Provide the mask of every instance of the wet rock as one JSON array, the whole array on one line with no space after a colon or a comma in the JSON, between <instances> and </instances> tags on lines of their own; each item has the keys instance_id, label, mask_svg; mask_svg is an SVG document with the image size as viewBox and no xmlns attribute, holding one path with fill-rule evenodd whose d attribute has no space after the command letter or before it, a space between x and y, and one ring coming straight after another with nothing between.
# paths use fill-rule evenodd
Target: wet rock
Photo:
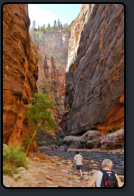
<instances>
[{"instance_id":1,"label":"wet rock","mask_svg":"<svg viewBox=\"0 0 134 196\"><path fill-rule=\"evenodd\" d=\"M91 160L90 161L91 163L95 163L97 161Z\"/></svg>"}]
</instances>

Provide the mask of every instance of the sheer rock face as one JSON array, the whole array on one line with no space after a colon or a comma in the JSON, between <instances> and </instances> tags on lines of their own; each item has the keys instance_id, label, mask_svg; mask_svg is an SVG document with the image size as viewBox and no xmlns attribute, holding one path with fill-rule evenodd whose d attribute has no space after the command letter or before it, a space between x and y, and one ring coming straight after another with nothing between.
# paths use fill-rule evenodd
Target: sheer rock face
<instances>
[{"instance_id":1,"label":"sheer rock face","mask_svg":"<svg viewBox=\"0 0 134 196\"><path fill-rule=\"evenodd\" d=\"M27 124L27 120L23 112L25 104L31 103L31 99L36 90L37 70L37 52L36 48L33 43L29 34L29 27L30 21L28 15L28 6L25 4L5 4L3 7L3 143L7 144L14 143L21 144L23 134L28 131Z\"/></svg>"},{"instance_id":2,"label":"sheer rock face","mask_svg":"<svg viewBox=\"0 0 134 196\"><path fill-rule=\"evenodd\" d=\"M72 30L69 45L69 55L66 77L65 102L66 112L63 116L62 121L62 126L66 135L73 135L85 133L87 131L93 129L100 131L105 134L108 130L113 131L124 127L124 7L120 4L95 4L93 5L83 5L77 18L72 23Z\"/></svg>"}]
</instances>

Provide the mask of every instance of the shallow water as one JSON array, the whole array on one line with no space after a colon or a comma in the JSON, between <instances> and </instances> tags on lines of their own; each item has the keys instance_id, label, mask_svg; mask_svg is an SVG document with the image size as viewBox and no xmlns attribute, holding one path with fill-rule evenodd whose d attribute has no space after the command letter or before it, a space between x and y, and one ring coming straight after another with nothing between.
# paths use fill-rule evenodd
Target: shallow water
<instances>
[{"instance_id":1,"label":"shallow water","mask_svg":"<svg viewBox=\"0 0 134 196\"><path fill-rule=\"evenodd\" d=\"M90 171L94 169L100 169L101 167L101 161L99 160L103 160L107 158L107 159L111 159L113 162L113 170L119 175L124 175L124 154L117 153L115 154L108 154L108 152L88 151L81 150L79 151L83 157L84 160L90 160L88 161L83 163L83 171ZM42 154L43 152L49 155L49 156L53 156L56 155L61 160L71 160L73 163L73 159L75 155L75 151L73 149L72 151L70 150L69 149L68 154L65 154L64 150L58 150L44 149L40 149L40 150ZM94 164L98 164L98 166L97 168L92 165ZM89 161L92 160L96 162L92 163ZM90 164L90 168L89 166Z\"/></svg>"}]
</instances>

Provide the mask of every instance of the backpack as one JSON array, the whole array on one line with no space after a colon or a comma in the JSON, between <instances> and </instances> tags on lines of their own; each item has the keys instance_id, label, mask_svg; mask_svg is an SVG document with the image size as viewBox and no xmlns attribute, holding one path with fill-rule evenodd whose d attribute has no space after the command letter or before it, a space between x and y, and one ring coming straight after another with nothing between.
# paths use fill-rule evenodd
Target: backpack
<instances>
[{"instance_id":1,"label":"backpack","mask_svg":"<svg viewBox=\"0 0 134 196\"><path fill-rule=\"evenodd\" d=\"M118 187L118 184L117 179L115 175L115 172L110 170L102 170L104 169L100 170L103 174L103 175L101 183L101 187Z\"/></svg>"}]
</instances>

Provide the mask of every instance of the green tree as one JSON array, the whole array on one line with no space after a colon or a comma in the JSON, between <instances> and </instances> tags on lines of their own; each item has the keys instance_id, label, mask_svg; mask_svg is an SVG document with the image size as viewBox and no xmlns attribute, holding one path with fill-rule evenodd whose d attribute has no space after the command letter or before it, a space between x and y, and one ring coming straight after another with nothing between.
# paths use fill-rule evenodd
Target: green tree
<instances>
[{"instance_id":1,"label":"green tree","mask_svg":"<svg viewBox=\"0 0 134 196\"><path fill-rule=\"evenodd\" d=\"M49 22L47 27L50 28L50 24Z\"/></svg>"},{"instance_id":2,"label":"green tree","mask_svg":"<svg viewBox=\"0 0 134 196\"><path fill-rule=\"evenodd\" d=\"M36 23L34 19L32 26L35 30Z\"/></svg>"},{"instance_id":3,"label":"green tree","mask_svg":"<svg viewBox=\"0 0 134 196\"><path fill-rule=\"evenodd\" d=\"M58 18L58 27L60 27L60 20Z\"/></svg>"},{"instance_id":4,"label":"green tree","mask_svg":"<svg viewBox=\"0 0 134 196\"><path fill-rule=\"evenodd\" d=\"M56 19L54 22L54 27L58 26L57 25Z\"/></svg>"},{"instance_id":5,"label":"green tree","mask_svg":"<svg viewBox=\"0 0 134 196\"><path fill-rule=\"evenodd\" d=\"M42 93L35 93L33 98L32 99L32 104L25 105L25 110L24 114L26 114L29 118L28 122L29 126L32 130L35 130L33 135L30 141L26 151L26 155L27 155L29 147L36 134L39 129L43 129L44 131L49 132L53 131L55 127L54 121L52 117L52 113L54 112L51 108L54 103L52 101L48 100L47 95L42 95Z\"/></svg>"}]
</instances>

